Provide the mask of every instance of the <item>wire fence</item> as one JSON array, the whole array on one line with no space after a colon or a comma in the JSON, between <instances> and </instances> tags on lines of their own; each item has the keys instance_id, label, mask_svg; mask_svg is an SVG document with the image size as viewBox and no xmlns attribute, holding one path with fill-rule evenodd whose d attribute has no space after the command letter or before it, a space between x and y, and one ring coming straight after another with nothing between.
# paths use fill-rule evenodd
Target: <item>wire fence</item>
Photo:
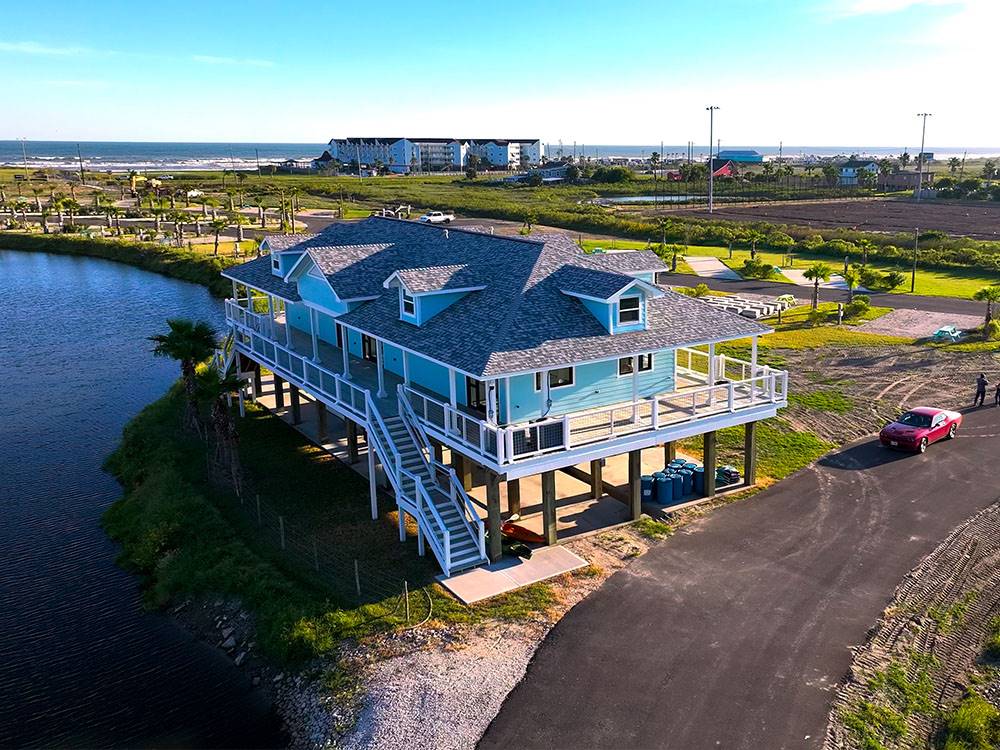
<instances>
[{"instance_id":1,"label":"wire fence","mask_svg":"<svg viewBox=\"0 0 1000 750\"><path fill-rule=\"evenodd\" d=\"M337 547L302 520L283 513L253 489L252 485L245 477L239 486L233 507L240 515L247 531L279 562L298 576L328 592L344 607L358 607L368 620L384 620L387 627L414 626L427 621L433 613L433 600L426 584L431 580L428 565L394 565L392 560L380 560L375 557L362 557Z\"/></svg>"}]
</instances>

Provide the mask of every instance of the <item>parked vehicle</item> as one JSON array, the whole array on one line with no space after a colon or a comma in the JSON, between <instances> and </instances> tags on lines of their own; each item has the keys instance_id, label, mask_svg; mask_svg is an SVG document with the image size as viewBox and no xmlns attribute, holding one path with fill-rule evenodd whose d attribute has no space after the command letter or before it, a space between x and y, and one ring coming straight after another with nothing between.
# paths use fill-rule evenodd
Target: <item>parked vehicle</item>
<instances>
[{"instance_id":1,"label":"parked vehicle","mask_svg":"<svg viewBox=\"0 0 1000 750\"><path fill-rule=\"evenodd\" d=\"M885 426L880 433L880 440L883 446L914 451L921 453L925 452L929 444L945 438L954 438L963 416L958 412L932 407L917 407L904 413L896 420Z\"/></svg>"},{"instance_id":2,"label":"parked vehicle","mask_svg":"<svg viewBox=\"0 0 1000 750\"><path fill-rule=\"evenodd\" d=\"M446 213L439 211L432 211L419 217L418 221L428 223L449 223L456 218L453 213Z\"/></svg>"}]
</instances>

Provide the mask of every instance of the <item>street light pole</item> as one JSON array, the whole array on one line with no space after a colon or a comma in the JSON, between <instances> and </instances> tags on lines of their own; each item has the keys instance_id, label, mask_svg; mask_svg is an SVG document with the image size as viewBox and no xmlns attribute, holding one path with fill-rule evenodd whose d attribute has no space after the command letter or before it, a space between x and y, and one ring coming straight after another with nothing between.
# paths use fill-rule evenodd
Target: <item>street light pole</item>
<instances>
[{"instance_id":1,"label":"street light pole","mask_svg":"<svg viewBox=\"0 0 1000 750\"><path fill-rule=\"evenodd\" d=\"M714 205L713 204L714 183L713 172L713 147L714 137L713 133L714 119L714 111L720 108L717 106L709 106L705 108L710 114L710 131L709 144L708 167L708 212L712 214Z\"/></svg>"},{"instance_id":2,"label":"street light pole","mask_svg":"<svg viewBox=\"0 0 1000 750\"><path fill-rule=\"evenodd\" d=\"M920 151L918 155L918 174L917 201L921 201L922 187L922 180L924 161L925 140L926 128L926 119L933 114L924 112L917 115L922 118L922 134Z\"/></svg>"}]
</instances>

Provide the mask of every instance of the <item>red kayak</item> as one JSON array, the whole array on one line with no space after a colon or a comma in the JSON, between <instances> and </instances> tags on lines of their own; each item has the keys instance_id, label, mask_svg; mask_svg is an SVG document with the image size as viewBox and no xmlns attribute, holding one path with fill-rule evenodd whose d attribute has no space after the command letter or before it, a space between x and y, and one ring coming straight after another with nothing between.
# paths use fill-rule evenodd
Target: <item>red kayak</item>
<instances>
[{"instance_id":1,"label":"red kayak","mask_svg":"<svg viewBox=\"0 0 1000 750\"><path fill-rule=\"evenodd\" d=\"M525 527L509 521L502 524L501 531L503 535L521 542L543 544L545 543L545 537Z\"/></svg>"}]
</instances>

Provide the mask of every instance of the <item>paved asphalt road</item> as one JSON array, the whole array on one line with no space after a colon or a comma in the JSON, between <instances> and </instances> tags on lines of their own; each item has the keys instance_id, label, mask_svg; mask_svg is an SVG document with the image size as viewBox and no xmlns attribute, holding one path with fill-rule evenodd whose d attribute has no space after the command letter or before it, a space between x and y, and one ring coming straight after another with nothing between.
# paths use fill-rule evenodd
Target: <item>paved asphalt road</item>
<instances>
[{"instance_id":1,"label":"paved asphalt road","mask_svg":"<svg viewBox=\"0 0 1000 750\"><path fill-rule=\"evenodd\" d=\"M749 500L718 509L611 577L600 589L570 611L541 645L523 681L514 689L480 743L481 749L538 748L666 748L680 750L771 750L821 747L834 690L851 663L850 646L861 644L903 577L959 523L1000 497L1000 485L992 474L1000 444L1000 410L985 408L968 414L957 439L934 444L924 456L888 452L870 438L850 445Z\"/></svg>"},{"instance_id":2,"label":"paved asphalt road","mask_svg":"<svg viewBox=\"0 0 1000 750\"><path fill-rule=\"evenodd\" d=\"M901 309L911 309L954 314L983 315L985 311L985 304L971 300L946 297L934 297L904 294L894 294L874 292L869 294L873 305ZM707 278L689 274L673 274L663 278L669 279L665 283L678 285L693 286L699 283L705 283L712 289L738 294L743 293L763 294L767 295L794 294L799 298L811 298L812 288L785 283L754 280L729 281ZM824 301L846 302L849 294L843 290L820 288L820 299Z\"/></svg>"}]
</instances>

